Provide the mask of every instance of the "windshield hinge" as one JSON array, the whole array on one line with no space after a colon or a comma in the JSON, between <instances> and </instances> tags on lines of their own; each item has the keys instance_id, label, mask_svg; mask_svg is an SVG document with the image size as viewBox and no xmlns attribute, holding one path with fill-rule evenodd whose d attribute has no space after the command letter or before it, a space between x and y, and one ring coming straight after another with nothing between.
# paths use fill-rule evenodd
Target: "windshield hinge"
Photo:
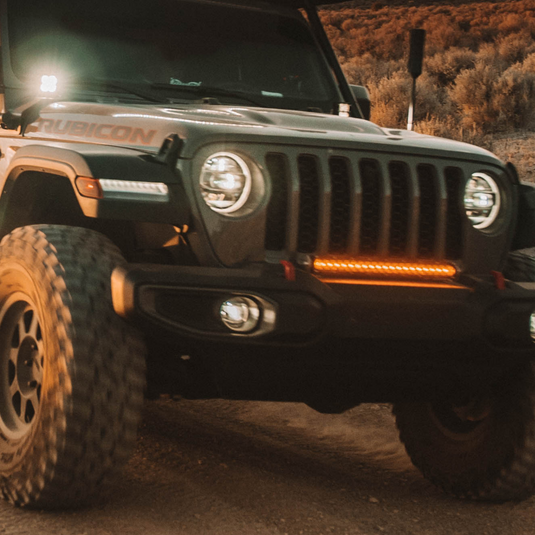
<instances>
[{"instance_id":1,"label":"windshield hinge","mask_svg":"<svg viewBox=\"0 0 535 535\"><path fill-rule=\"evenodd\" d=\"M177 134L171 134L165 138L158 152L153 158L156 162L166 165L172 170L176 169L176 165L180 155L184 142Z\"/></svg>"}]
</instances>

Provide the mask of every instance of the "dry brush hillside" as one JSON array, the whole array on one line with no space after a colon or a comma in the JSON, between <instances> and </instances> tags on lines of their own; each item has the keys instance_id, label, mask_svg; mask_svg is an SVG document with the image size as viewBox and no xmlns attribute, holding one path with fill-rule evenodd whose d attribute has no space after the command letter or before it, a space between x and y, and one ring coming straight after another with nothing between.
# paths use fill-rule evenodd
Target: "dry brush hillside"
<instances>
[{"instance_id":1,"label":"dry brush hillside","mask_svg":"<svg viewBox=\"0 0 535 535\"><path fill-rule=\"evenodd\" d=\"M415 129L420 132L459 139L484 145L500 153L504 145L503 139L511 139L511 132L528 132L522 138L532 150L535 142L529 132L535 131L535 0L519 0L475 2L459 1L356 1L323 10L322 17L334 48L351 83L364 85L369 89L372 99L372 121L385 126L402 128L406 123L411 81L406 69L409 31L412 27L427 29L426 55L423 75L419 78ZM523 171L532 172L531 162L525 159L517 162Z\"/></svg>"}]
</instances>

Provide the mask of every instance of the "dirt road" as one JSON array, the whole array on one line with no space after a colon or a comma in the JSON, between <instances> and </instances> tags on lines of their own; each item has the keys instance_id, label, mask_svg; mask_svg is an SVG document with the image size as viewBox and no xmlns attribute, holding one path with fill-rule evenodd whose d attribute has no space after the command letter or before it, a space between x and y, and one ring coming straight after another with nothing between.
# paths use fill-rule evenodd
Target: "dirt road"
<instances>
[{"instance_id":1,"label":"dirt road","mask_svg":"<svg viewBox=\"0 0 535 535\"><path fill-rule=\"evenodd\" d=\"M364 405L340 416L323 416L301 405L213 401L201 402L177 402L160 400L148 403L137 449L123 476L92 508L71 512L47 513L15 509L0 502L0 534L79 535L135 534L184 535L415 534L496 534L533 535L535 531L535 498L519 504L494 505L462 502L447 497L427 483L411 465L398 441L389 408L385 405Z\"/></svg>"}]
</instances>

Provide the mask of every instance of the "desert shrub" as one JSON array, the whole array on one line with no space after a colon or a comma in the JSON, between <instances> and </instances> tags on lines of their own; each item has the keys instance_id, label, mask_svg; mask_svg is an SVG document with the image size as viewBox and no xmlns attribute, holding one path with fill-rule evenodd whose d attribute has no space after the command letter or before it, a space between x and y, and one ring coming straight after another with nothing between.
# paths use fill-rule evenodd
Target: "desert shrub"
<instances>
[{"instance_id":1,"label":"desert shrub","mask_svg":"<svg viewBox=\"0 0 535 535\"><path fill-rule=\"evenodd\" d=\"M460 124L469 129L478 129L485 131L492 126L497 118L497 114L492 104L493 88L495 80L500 76L500 72L495 66L480 62L477 62L474 69L468 69L461 72L457 77L454 86L449 89L449 94L453 104L455 104L461 115Z\"/></svg>"},{"instance_id":2,"label":"desert shrub","mask_svg":"<svg viewBox=\"0 0 535 535\"><path fill-rule=\"evenodd\" d=\"M418 122L418 132L422 134L449 138L454 137L459 130L459 125L455 118L451 116L443 120L435 116L428 116Z\"/></svg>"},{"instance_id":3,"label":"desert shrub","mask_svg":"<svg viewBox=\"0 0 535 535\"><path fill-rule=\"evenodd\" d=\"M535 112L534 108L535 96L535 73L525 72L521 62L501 73L496 66L478 63L474 69L464 71L457 77L455 85L449 91L452 103L456 106L460 113L460 119L459 124L466 128L483 132L505 131L509 129L526 128L534 126Z\"/></svg>"},{"instance_id":4,"label":"desert shrub","mask_svg":"<svg viewBox=\"0 0 535 535\"><path fill-rule=\"evenodd\" d=\"M510 13L505 15L502 21L498 25L498 30L502 33L516 33L521 31L525 26L524 18L521 14L517 13Z\"/></svg>"},{"instance_id":5,"label":"desert shrub","mask_svg":"<svg viewBox=\"0 0 535 535\"><path fill-rule=\"evenodd\" d=\"M342 62L342 67L346 76L351 84L370 86L379 82L379 80L392 77L395 72L405 70L405 64L402 60L394 61L378 61L368 53L361 57L354 58L348 61Z\"/></svg>"},{"instance_id":6,"label":"desert shrub","mask_svg":"<svg viewBox=\"0 0 535 535\"><path fill-rule=\"evenodd\" d=\"M446 51L440 52L426 59L426 72L435 79L437 85L441 87L449 86L453 83L460 72L467 69L474 68L476 60L476 53L470 49L454 47Z\"/></svg>"},{"instance_id":7,"label":"desert shrub","mask_svg":"<svg viewBox=\"0 0 535 535\"><path fill-rule=\"evenodd\" d=\"M459 41L461 32L458 24L452 23L451 18L442 12L439 12L430 17L423 24L423 28L428 32L427 45L428 53L433 54L457 45Z\"/></svg>"},{"instance_id":8,"label":"desert shrub","mask_svg":"<svg viewBox=\"0 0 535 535\"><path fill-rule=\"evenodd\" d=\"M372 95L371 120L381 125L394 128L406 125L409 100L412 81L411 76L402 71L397 71L391 77L382 79L375 83L369 84L370 95Z\"/></svg>"},{"instance_id":9,"label":"desert shrub","mask_svg":"<svg viewBox=\"0 0 535 535\"><path fill-rule=\"evenodd\" d=\"M525 73L535 73L535 52L533 53L532 53L527 56L519 67L519 69L523 71Z\"/></svg>"},{"instance_id":10,"label":"desert shrub","mask_svg":"<svg viewBox=\"0 0 535 535\"><path fill-rule=\"evenodd\" d=\"M448 117L453 113L454 109L447 89L436 86L435 82L429 74L425 73L419 79L416 88L416 106L415 121L419 122L425 119L434 118L443 118Z\"/></svg>"},{"instance_id":11,"label":"desert shrub","mask_svg":"<svg viewBox=\"0 0 535 535\"><path fill-rule=\"evenodd\" d=\"M527 73L522 70L522 65L518 64L513 66L503 73L493 84L493 91L491 104L495 111L497 119L496 130L505 130L512 127L516 129L523 128L528 128L535 125L535 73Z\"/></svg>"},{"instance_id":12,"label":"desert shrub","mask_svg":"<svg viewBox=\"0 0 535 535\"><path fill-rule=\"evenodd\" d=\"M526 56L535 51L535 43L531 38L530 32L522 31L521 32L505 36L499 39L496 44L499 57L508 64L511 64L523 61Z\"/></svg>"}]
</instances>

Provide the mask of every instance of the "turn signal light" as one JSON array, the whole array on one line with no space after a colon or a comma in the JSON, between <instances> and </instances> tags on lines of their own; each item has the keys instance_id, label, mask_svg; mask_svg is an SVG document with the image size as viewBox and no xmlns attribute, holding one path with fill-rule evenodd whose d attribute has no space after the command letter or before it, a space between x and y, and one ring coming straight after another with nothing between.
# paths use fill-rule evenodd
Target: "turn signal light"
<instances>
[{"instance_id":1,"label":"turn signal light","mask_svg":"<svg viewBox=\"0 0 535 535\"><path fill-rule=\"evenodd\" d=\"M126 201L130 200L135 201L167 202L169 199L169 189L166 183L134 181L110 179L99 179L84 177L78 177L76 180L76 185L79 192L82 196L99 199L105 198Z\"/></svg>"},{"instance_id":2,"label":"turn signal light","mask_svg":"<svg viewBox=\"0 0 535 535\"><path fill-rule=\"evenodd\" d=\"M98 179L91 178L85 177L78 177L76 180L76 185L79 192L82 196L87 197L99 199L103 199L103 191Z\"/></svg>"},{"instance_id":3,"label":"turn signal light","mask_svg":"<svg viewBox=\"0 0 535 535\"><path fill-rule=\"evenodd\" d=\"M406 279L408 278L440 280L451 279L455 277L457 270L454 265L443 263L411 263L401 262L397 263L376 261L354 261L344 260L315 258L313 265L313 270L315 274L326 276L367 276L384 277L394 279Z\"/></svg>"}]
</instances>

